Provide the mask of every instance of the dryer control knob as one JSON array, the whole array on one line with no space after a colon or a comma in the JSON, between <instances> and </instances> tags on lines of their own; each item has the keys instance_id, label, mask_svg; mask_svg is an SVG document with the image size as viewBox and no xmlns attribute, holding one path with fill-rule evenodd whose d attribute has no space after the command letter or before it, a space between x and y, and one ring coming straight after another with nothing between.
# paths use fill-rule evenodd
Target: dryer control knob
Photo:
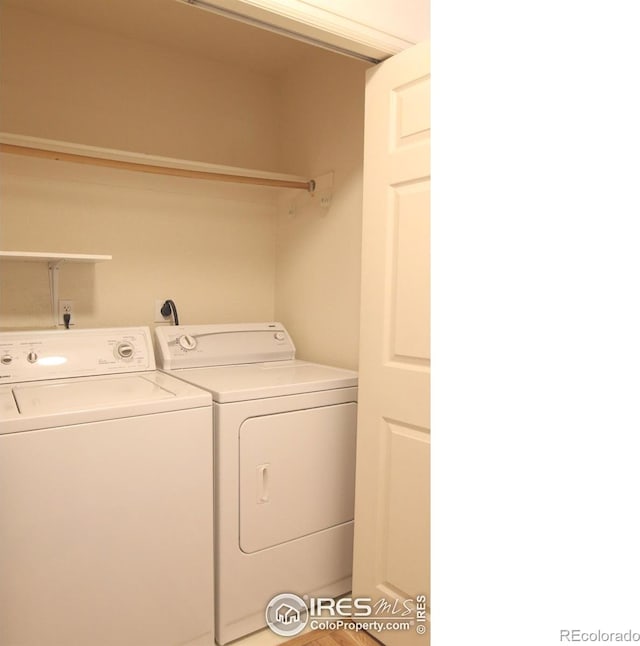
<instances>
[{"instance_id":1,"label":"dryer control knob","mask_svg":"<svg viewBox=\"0 0 640 646\"><path fill-rule=\"evenodd\" d=\"M27 361L30 363L34 363L38 360L38 356L36 352L32 351L30 351L27 355Z\"/></svg>"},{"instance_id":2,"label":"dryer control knob","mask_svg":"<svg viewBox=\"0 0 640 646\"><path fill-rule=\"evenodd\" d=\"M195 349L197 345L197 341L193 336L189 335L183 335L178 338L178 343L181 348L188 351Z\"/></svg>"},{"instance_id":3,"label":"dryer control knob","mask_svg":"<svg viewBox=\"0 0 640 646\"><path fill-rule=\"evenodd\" d=\"M2 364L7 365L11 364L13 360L13 358L10 354L6 354L2 356L0 360Z\"/></svg>"},{"instance_id":4,"label":"dryer control knob","mask_svg":"<svg viewBox=\"0 0 640 646\"><path fill-rule=\"evenodd\" d=\"M282 341L285 339L285 335L284 332L278 332L274 333L274 338L278 341Z\"/></svg>"},{"instance_id":5,"label":"dryer control knob","mask_svg":"<svg viewBox=\"0 0 640 646\"><path fill-rule=\"evenodd\" d=\"M135 350L134 346L129 342L125 341L118 344L116 350L118 357L126 360L132 358Z\"/></svg>"}]
</instances>

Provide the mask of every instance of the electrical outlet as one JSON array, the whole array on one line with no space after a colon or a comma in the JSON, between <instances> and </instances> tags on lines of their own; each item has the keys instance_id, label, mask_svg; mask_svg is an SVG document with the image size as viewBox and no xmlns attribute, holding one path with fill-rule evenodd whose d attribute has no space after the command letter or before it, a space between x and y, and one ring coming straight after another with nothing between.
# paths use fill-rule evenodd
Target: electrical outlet
<instances>
[{"instance_id":1,"label":"electrical outlet","mask_svg":"<svg viewBox=\"0 0 640 646\"><path fill-rule=\"evenodd\" d=\"M165 322L170 320L171 316L165 317L161 314L161 309L166 300L167 299L157 299L153 302L155 303L154 308L154 313L153 322Z\"/></svg>"},{"instance_id":2,"label":"electrical outlet","mask_svg":"<svg viewBox=\"0 0 640 646\"><path fill-rule=\"evenodd\" d=\"M58 300L58 324L64 327L64 314L68 314L71 315L70 326L75 324L73 313L73 301L69 300Z\"/></svg>"}]
</instances>

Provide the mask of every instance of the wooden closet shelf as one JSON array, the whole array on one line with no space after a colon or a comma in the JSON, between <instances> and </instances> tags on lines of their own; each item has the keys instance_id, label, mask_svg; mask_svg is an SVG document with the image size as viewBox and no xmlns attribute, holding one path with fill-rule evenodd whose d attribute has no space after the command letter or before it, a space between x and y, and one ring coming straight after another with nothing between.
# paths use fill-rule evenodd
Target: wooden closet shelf
<instances>
[{"instance_id":1,"label":"wooden closet shelf","mask_svg":"<svg viewBox=\"0 0 640 646\"><path fill-rule=\"evenodd\" d=\"M126 152L54 141L4 133L0 135L0 152L66 162L86 164L116 169L186 178L257 185L279 188L299 189L311 192L315 191L315 181L297 177L221 166Z\"/></svg>"}]
</instances>

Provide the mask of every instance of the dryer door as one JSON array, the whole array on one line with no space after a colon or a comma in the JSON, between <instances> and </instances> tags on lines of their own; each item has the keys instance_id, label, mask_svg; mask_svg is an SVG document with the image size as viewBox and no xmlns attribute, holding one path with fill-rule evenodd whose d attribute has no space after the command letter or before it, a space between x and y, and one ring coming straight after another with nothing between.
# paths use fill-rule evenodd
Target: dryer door
<instances>
[{"instance_id":1,"label":"dryer door","mask_svg":"<svg viewBox=\"0 0 640 646\"><path fill-rule=\"evenodd\" d=\"M240 428L239 446L240 480L240 547L243 552L252 553L353 520L354 505L355 456L356 438L356 403L341 404L250 418L244 421Z\"/></svg>"}]
</instances>

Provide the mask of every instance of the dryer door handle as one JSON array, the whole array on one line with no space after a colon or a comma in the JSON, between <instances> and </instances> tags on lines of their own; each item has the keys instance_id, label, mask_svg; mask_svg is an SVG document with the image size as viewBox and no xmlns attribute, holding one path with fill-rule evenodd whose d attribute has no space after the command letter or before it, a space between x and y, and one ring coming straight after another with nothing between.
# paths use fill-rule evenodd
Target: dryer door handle
<instances>
[{"instance_id":1,"label":"dryer door handle","mask_svg":"<svg viewBox=\"0 0 640 646\"><path fill-rule=\"evenodd\" d=\"M257 503L261 504L269 502L269 471L270 463L258 465L256 468L257 480Z\"/></svg>"}]
</instances>

